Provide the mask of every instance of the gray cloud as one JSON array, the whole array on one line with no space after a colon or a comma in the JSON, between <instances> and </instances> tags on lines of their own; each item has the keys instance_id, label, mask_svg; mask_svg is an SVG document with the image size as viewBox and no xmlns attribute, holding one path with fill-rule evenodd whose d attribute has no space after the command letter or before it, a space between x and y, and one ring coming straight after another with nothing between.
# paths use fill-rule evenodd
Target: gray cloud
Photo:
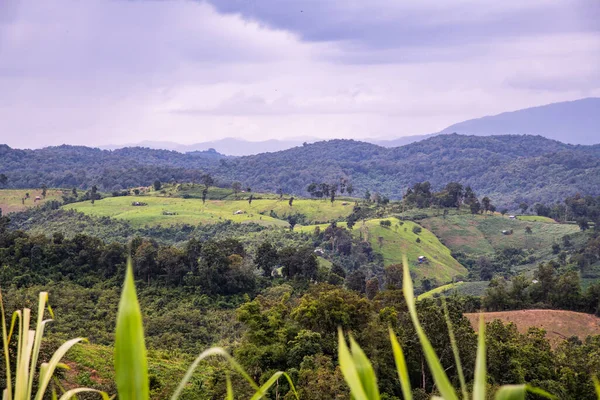
<instances>
[{"instance_id":1,"label":"gray cloud","mask_svg":"<svg viewBox=\"0 0 600 400\"><path fill-rule=\"evenodd\" d=\"M52 2L17 0L0 3L0 141L13 146L36 147L67 142L94 145L165 139L188 143L231 136L259 139L305 136L362 138L386 135L397 136L438 131L457 121L508 110L600 94L600 34L592 19L598 16L598 2L577 0L485 2L470 0L409 2L405 1L262 0L154 1L56 0Z\"/></svg>"}]
</instances>

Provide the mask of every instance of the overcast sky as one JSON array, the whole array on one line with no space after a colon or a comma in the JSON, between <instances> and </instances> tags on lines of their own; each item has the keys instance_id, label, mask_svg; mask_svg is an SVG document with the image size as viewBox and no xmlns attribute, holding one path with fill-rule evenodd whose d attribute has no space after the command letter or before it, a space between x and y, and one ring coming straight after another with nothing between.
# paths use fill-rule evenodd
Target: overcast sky
<instances>
[{"instance_id":1,"label":"overcast sky","mask_svg":"<svg viewBox=\"0 0 600 400\"><path fill-rule=\"evenodd\" d=\"M435 132L462 120L536 105L600 95L600 0L452 0L216 0L208 1L160 0L0 0L0 142L15 147L39 147L64 143L94 145L131 143L146 140L174 141L187 144L227 137L239 137L251 140L299 137L389 138Z\"/></svg>"}]
</instances>

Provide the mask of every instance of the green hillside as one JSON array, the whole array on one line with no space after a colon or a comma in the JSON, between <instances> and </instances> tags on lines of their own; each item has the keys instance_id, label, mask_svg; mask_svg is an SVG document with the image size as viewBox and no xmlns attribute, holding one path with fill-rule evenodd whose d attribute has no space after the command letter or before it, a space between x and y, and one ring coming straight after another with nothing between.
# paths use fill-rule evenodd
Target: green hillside
<instances>
[{"instance_id":1,"label":"green hillside","mask_svg":"<svg viewBox=\"0 0 600 400\"><path fill-rule=\"evenodd\" d=\"M519 248L532 249L536 251L548 251L554 243L558 241L565 235L578 232L579 228L574 225L543 222L531 220L511 219L507 216L491 215L450 215L445 218L441 217L426 218L420 222L431 231L447 246L453 251L474 255L482 255L506 248ZM501 232L512 230L512 234L505 235ZM531 233L527 232L526 227L531 228Z\"/></svg>"},{"instance_id":2,"label":"green hillside","mask_svg":"<svg viewBox=\"0 0 600 400\"><path fill-rule=\"evenodd\" d=\"M360 223L354 226L354 230L370 241L373 249L383 255L385 265L398 264L402 263L402 257L405 253L408 258L412 271L418 279L433 278L440 282L447 282L459 275L467 274L467 270L452 257L449 249L441 243L433 233L423 227L421 232L417 234L413 232L413 228L420 226L412 221L400 221L394 218L368 220L364 225ZM384 227L379 224L383 219L391 222L391 227ZM422 264L418 263L418 256L425 256L428 261ZM417 244L417 238L421 240Z\"/></svg>"},{"instance_id":3,"label":"green hillside","mask_svg":"<svg viewBox=\"0 0 600 400\"><path fill-rule=\"evenodd\" d=\"M208 200L204 205L200 199L190 199L147 196L124 196L122 197L111 197L96 201L94 205L89 201L65 205L64 209L72 209L94 216L106 216L130 221L134 226L157 225L170 225L182 223L191 224L210 224L230 220L235 222L244 223L254 222L262 225L287 227L289 225L285 218L290 215L299 214L303 215L306 221L317 222L333 221L346 216L352 212L353 206L347 202L337 201L332 204L328 201L302 199L294 200L291 208L287 199L265 199L255 200L250 204L245 200ZM146 206L132 206L134 202L146 203Z\"/></svg>"}]
</instances>

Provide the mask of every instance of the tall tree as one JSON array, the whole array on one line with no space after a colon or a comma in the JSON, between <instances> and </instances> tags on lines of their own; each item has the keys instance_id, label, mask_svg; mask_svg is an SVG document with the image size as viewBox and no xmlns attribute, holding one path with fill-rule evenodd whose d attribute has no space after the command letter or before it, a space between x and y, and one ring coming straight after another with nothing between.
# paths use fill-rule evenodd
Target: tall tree
<instances>
[{"instance_id":1,"label":"tall tree","mask_svg":"<svg viewBox=\"0 0 600 400\"><path fill-rule=\"evenodd\" d=\"M93 185L91 189L91 194L90 192L91 198L91 203L94 204L97 196L97 192L98 190L96 185Z\"/></svg>"},{"instance_id":2,"label":"tall tree","mask_svg":"<svg viewBox=\"0 0 600 400\"><path fill-rule=\"evenodd\" d=\"M231 186L235 196L237 198L238 193L241 191L242 185L239 181L234 181Z\"/></svg>"},{"instance_id":3,"label":"tall tree","mask_svg":"<svg viewBox=\"0 0 600 400\"><path fill-rule=\"evenodd\" d=\"M481 203L485 212L487 213L490 209L491 203L491 199L488 197L486 196L482 198Z\"/></svg>"},{"instance_id":4,"label":"tall tree","mask_svg":"<svg viewBox=\"0 0 600 400\"><path fill-rule=\"evenodd\" d=\"M352 183L348 183L346 188L346 192L347 192L350 197L354 191L354 189Z\"/></svg>"},{"instance_id":5,"label":"tall tree","mask_svg":"<svg viewBox=\"0 0 600 400\"><path fill-rule=\"evenodd\" d=\"M271 276L272 270L279 262L279 258L277 250L273 247L271 243L265 240L258 248L254 260L255 265L262 271L263 275L268 277Z\"/></svg>"},{"instance_id":6,"label":"tall tree","mask_svg":"<svg viewBox=\"0 0 600 400\"><path fill-rule=\"evenodd\" d=\"M5 187L8 181L8 178L4 173L0 173L0 186Z\"/></svg>"}]
</instances>

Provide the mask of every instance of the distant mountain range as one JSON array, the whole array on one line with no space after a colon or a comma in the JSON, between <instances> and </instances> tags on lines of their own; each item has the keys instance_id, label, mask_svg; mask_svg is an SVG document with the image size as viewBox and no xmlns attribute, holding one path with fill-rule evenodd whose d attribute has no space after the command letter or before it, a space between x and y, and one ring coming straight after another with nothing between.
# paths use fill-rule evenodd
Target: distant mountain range
<instances>
[{"instance_id":1,"label":"distant mountain range","mask_svg":"<svg viewBox=\"0 0 600 400\"><path fill-rule=\"evenodd\" d=\"M574 101L557 103L510 112L469 120L452 125L438 133L440 134L453 133L482 136L513 134L521 134L538 135L565 143L576 144L600 144L600 98L587 98Z\"/></svg>"},{"instance_id":2,"label":"distant mountain range","mask_svg":"<svg viewBox=\"0 0 600 400\"><path fill-rule=\"evenodd\" d=\"M600 98L586 98L580 100L556 103L509 112L465 121L454 124L439 132L425 135L416 135L390 139L363 139L363 141L386 147L397 147L420 141L439 134L457 133L468 135L484 136L514 134L538 135L565 143L576 144L595 144L600 143ZM305 143L311 143L321 140L313 137L295 139L256 141L250 141L242 139L228 138L188 145L184 145L172 142L163 142L147 141L124 145L110 145L100 147L104 149L114 149L126 147L145 147L155 149L174 150L182 153L214 149L221 154L233 156L240 156L279 151L299 146Z\"/></svg>"}]
</instances>

